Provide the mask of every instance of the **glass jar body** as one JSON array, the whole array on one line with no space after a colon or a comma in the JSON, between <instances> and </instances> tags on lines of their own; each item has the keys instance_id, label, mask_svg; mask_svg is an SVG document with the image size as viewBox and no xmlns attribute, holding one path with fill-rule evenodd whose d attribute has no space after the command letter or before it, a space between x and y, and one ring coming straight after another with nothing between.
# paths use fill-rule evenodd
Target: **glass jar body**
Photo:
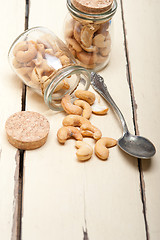
<instances>
[{"instance_id":1,"label":"glass jar body","mask_svg":"<svg viewBox=\"0 0 160 240\"><path fill-rule=\"evenodd\" d=\"M84 90L89 88L90 80L90 76L87 70L77 65L76 61L64 43L52 32L48 29L43 27L35 27L26 31L19 36L13 43L10 49L8 54L10 63L12 68L24 83L35 91L43 96L46 103L51 109L56 110L62 110L61 101L62 97L66 94L73 94L74 90L79 87ZM83 81L80 81L82 77Z\"/></svg>"},{"instance_id":2,"label":"glass jar body","mask_svg":"<svg viewBox=\"0 0 160 240\"><path fill-rule=\"evenodd\" d=\"M84 67L91 70L98 71L104 68L108 64L110 57L112 41L112 29L113 27L112 18L115 13L117 6L116 1L113 2L112 8L108 11L102 14L87 14L76 9L72 4L70 0L67 0L67 5L69 12L67 15L65 22L65 34L64 32L66 44L67 46L74 56L79 64Z\"/></svg>"}]
</instances>

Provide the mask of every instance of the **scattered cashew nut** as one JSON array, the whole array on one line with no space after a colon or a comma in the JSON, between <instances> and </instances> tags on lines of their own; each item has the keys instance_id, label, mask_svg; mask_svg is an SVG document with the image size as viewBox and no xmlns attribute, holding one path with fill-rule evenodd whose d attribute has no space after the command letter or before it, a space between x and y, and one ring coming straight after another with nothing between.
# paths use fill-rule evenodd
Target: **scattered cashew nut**
<instances>
[{"instance_id":1,"label":"scattered cashew nut","mask_svg":"<svg viewBox=\"0 0 160 240\"><path fill-rule=\"evenodd\" d=\"M77 152L76 153L77 157L79 161L85 161L90 159L93 153L93 150L91 146L87 143L83 141L76 141L76 145L75 143L76 148L78 148Z\"/></svg>"},{"instance_id":2,"label":"scattered cashew nut","mask_svg":"<svg viewBox=\"0 0 160 240\"><path fill-rule=\"evenodd\" d=\"M71 96L67 94L68 95L65 95L62 99L61 104L65 112L69 113L67 114L81 115L82 113L82 108L78 106L72 104L71 100Z\"/></svg>"},{"instance_id":3,"label":"scattered cashew nut","mask_svg":"<svg viewBox=\"0 0 160 240\"><path fill-rule=\"evenodd\" d=\"M92 108L92 112L98 115L103 115L107 113L109 109L108 107L104 105L100 105L97 100L96 98L95 101L93 105L91 106Z\"/></svg>"},{"instance_id":4,"label":"scattered cashew nut","mask_svg":"<svg viewBox=\"0 0 160 240\"><path fill-rule=\"evenodd\" d=\"M89 103L83 100L78 99L74 101L74 105L81 107L83 109L82 116L88 119L90 118L92 113L92 109Z\"/></svg>"},{"instance_id":5,"label":"scattered cashew nut","mask_svg":"<svg viewBox=\"0 0 160 240\"><path fill-rule=\"evenodd\" d=\"M80 128L82 136L87 136L92 137L96 140L99 140L102 136L102 134L100 130L96 127L90 123L85 123L83 124L82 124Z\"/></svg>"},{"instance_id":6,"label":"scattered cashew nut","mask_svg":"<svg viewBox=\"0 0 160 240\"><path fill-rule=\"evenodd\" d=\"M73 137L77 140L82 141L83 138L80 132L80 130L75 127L71 126L66 126L68 127L62 127L58 130L57 134L57 138L60 143L64 144L66 141L68 139L72 137Z\"/></svg>"},{"instance_id":7,"label":"scattered cashew nut","mask_svg":"<svg viewBox=\"0 0 160 240\"><path fill-rule=\"evenodd\" d=\"M77 115L70 115L66 116L63 120L62 124L65 126L72 126L79 127L83 124L85 123L89 123L90 125L90 121L84 117Z\"/></svg>"},{"instance_id":8,"label":"scattered cashew nut","mask_svg":"<svg viewBox=\"0 0 160 240\"><path fill-rule=\"evenodd\" d=\"M109 151L108 148L113 147L117 144L117 141L114 139L106 137L104 137L100 139L96 142L95 147L95 153L100 159L105 160L107 159L109 155Z\"/></svg>"},{"instance_id":9,"label":"scattered cashew nut","mask_svg":"<svg viewBox=\"0 0 160 240\"><path fill-rule=\"evenodd\" d=\"M95 99L95 94L89 91L83 90L78 90L75 92L75 96L78 98L86 101L91 105L94 103Z\"/></svg>"}]
</instances>

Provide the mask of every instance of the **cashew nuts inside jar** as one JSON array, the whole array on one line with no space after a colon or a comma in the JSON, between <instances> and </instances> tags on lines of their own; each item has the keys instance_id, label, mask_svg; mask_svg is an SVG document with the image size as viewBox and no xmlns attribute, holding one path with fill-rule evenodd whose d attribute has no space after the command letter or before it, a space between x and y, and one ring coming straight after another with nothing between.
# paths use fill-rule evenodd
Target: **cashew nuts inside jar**
<instances>
[{"instance_id":1,"label":"cashew nuts inside jar","mask_svg":"<svg viewBox=\"0 0 160 240\"><path fill-rule=\"evenodd\" d=\"M67 46L76 59L79 64L84 67L90 70L99 71L105 67L109 63L112 44L113 26L112 18L115 13L117 8L117 4L116 0L95 0L91 1L85 0L67 0L67 7L69 11L65 20L64 36Z\"/></svg>"},{"instance_id":2,"label":"cashew nuts inside jar","mask_svg":"<svg viewBox=\"0 0 160 240\"><path fill-rule=\"evenodd\" d=\"M11 46L8 55L10 64L12 68L15 72L25 84L44 97L44 100L51 110L62 110L61 99L67 94L71 95L74 101L74 91L78 89L87 90L90 85L90 74L88 70L81 66L77 64L76 60L67 47L53 32L48 29L44 27L36 27L29 29L16 38L16 39Z\"/></svg>"}]
</instances>

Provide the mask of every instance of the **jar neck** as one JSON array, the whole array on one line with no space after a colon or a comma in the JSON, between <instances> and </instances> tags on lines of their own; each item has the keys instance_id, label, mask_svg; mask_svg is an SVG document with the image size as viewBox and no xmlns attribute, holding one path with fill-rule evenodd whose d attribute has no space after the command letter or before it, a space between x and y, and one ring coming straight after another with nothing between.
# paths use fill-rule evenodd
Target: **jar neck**
<instances>
[{"instance_id":1,"label":"jar neck","mask_svg":"<svg viewBox=\"0 0 160 240\"><path fill-rule=\"evenodd\" d=\"M107 11L103 13L97 14L93 14L95 13L91 14L87 13L81 11L74 6L73 5L71 2L71 0L67 0L67 7L69 11L74 18L78 18L85 21L86 19L86 21L99 22L104 22L109 20L113 17L115 13L117 8L117 4L116 0L113 0L113 3L111 8Z\"/></svg>"},{"instance_id":2,"label":"jar neck","mask_svg":"<svg viewBox=\"0 0 160 240\"><path fill-rule=\"evenodd\" d=\"M47 87L44 92L44 100L50 109L57 111L63 110L62 106L61 105L61 100L66 94L73 95L75 90L78 89L86 90L89 88L90 84L90 72L86 69L84 67L77 65L72 65L74 66L69 66L62 68L64 69L59 69L55 75L53 75L51 81ZM61 95L54 91L60 82L67 79L70 84L70 88L65 90L61 92Z\"/></svg>"}]
</instances>

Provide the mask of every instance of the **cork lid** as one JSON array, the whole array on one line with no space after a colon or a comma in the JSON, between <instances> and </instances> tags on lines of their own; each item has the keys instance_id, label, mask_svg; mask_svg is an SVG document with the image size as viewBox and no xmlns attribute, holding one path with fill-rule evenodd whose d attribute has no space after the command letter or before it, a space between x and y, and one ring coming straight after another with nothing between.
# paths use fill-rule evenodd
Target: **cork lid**
<instances>
[{"instance_id":1,"label":"cork lid","mask_svg":"<svg viewBox=\"0 0 160 240\"><path fill-rule=\"evenodd\" d=\"M18 149L29 150L35 149L40 147L46 142L49 131L50 126L48 120L42 115L36 112L28 111L22 111L14 114L9 117L6 122L5 127L9 143L11 144Z\"/></svg>"},{"instance_id":2,"label":"cork lid","mask_svg":"<svg viewBox=\"0 0 160 240\"><path fill-rule=\"evenodd\" d=\"M72 3L74 7L83 12L88 13L98 14L108 11L112 6L113 0L71 0L71 4Z\"/></svg>"}]
</instances>

